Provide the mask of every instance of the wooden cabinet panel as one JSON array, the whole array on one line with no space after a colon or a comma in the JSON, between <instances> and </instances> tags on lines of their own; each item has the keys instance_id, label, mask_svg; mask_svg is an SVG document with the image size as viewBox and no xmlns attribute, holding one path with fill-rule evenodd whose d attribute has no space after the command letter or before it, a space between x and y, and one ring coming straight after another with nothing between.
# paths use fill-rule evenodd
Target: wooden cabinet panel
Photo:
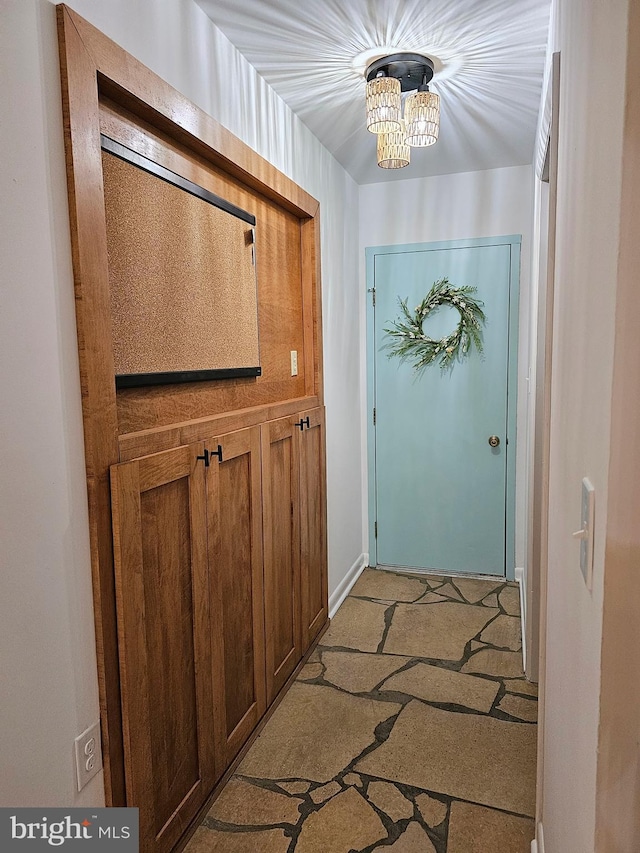
<instances>
[{"instance_id":1,"label":"wooden cabinet panel","mask_svg":"<svg viewBox=\"0 0 640 853\"><path fill-rule=\"evenodd\" d=\"M264 638L260 441L260 427L255 427L211 439L205 443L208 451L220 452L222 461L213 455L207 475L207 511L209 538L209 587L210 593L213 678L214 690L217 753L223 770L231 763L266 709Z\"/></svg>"},{"instance_id":2,"label":"wooden cabinet panel","mask_svg":"<svg viewBox=\"0 0 640 853\"><path fill-rule=\"evenodd\" d=\"M211 656L207 630L209 623L205 511L205 468L196 457L203 454L204 444L194 444L111 467L112 497L127 802L140 808L141 851L170 851L205 800L215 781L213 738L208 735L212 728Z\"/></svg>"},{"instance_id":3,"label":"wooden cabinet panel","mask_svg":"<svg viewBox=\"0 0 640 853\"><path fill-rule=\"evenodd\" d=\"M261 719L327 620L324 409L315 409L113 466L111 472L120 656L123 705L127 802L140 808L142 852L164 853L173 847Z\"/></svg>"},{"instance_id":4,"label":"wooden cabinet panel","mask_svg":"<svg viewBox=\"0 0 640 853\"><path fill-rule=\"evenodd\" d=\"M328 618L327 561L326 543L325 448L325 427L324 412L321 407L300 413L303 430L296 430L299 447L300 489L301 589L301 607L303 652L309 647Z\"/></svg>"},{"instance_id":5,"label":"wooden cabinet panel","mask_svg":"<svg viewBox=\"0 0 640 853\"><path fill-rule=\"evenodd\" d=\"M292 417L262 424L263 520L267 701L272 702L301 658L300 588L299 466L299 446Z\"/></svg>"}]
</instances>

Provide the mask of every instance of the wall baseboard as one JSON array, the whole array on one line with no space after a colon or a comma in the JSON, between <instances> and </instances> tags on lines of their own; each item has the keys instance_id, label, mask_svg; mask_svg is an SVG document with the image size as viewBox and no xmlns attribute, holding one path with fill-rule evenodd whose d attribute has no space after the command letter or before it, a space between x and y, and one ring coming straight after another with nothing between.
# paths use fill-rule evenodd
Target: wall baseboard
<instances>
[{"instance_id":1,"label":"wall baseboard","mask_svg":"<svg viewBox=\"0 0 640 853\"><path fill-rule=\"evenodd\" d=\"M349 593L361 573L368 564L369 560L369 554L363 553L358 558L329 598L329 619L333 617Z\"/></svg>"},{"instance_id":2,"label":"wall baseboard","mask_svg":"<svg viewBox=\"0 0 640 853\"><path fill-rule=\"evenodd\" d=\"M515 567L515 579L519 586L521 621L522 652L523 658L523 671L526 671L527 658L526 637L526 622L527 616L525 602L524 568L520 567Z\"/></svg>"},{"instance_id":3,"label":"wall baseboard","mask_svg":"<svg viewBox=\"0 0 640 853\"><path fill-rule=\"evenodd\" d=\"M544 844L544 835L542 823L538 823L537 826L536 838L531 843L531 853L545 853Z\"/></svg>"}]
</instances>

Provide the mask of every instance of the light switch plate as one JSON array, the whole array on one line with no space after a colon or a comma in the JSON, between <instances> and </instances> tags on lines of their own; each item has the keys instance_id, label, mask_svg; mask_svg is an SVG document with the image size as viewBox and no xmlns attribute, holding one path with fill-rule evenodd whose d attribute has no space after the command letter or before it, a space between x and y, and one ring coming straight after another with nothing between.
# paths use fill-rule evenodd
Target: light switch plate
<instances>
[{"instance_id":1,"label":"light switch plate","mask_svg":"<svg viewBox=\"0 0 640 853\"><path fill-rule=\"evenodd\" d=\"M595 489L589 478L583 478L582 483L581 520L581 527L585 534L580 540L580 567L587 589L592 590L593 570L594 535L595 515Z\"/></svg>"}]
</instances>

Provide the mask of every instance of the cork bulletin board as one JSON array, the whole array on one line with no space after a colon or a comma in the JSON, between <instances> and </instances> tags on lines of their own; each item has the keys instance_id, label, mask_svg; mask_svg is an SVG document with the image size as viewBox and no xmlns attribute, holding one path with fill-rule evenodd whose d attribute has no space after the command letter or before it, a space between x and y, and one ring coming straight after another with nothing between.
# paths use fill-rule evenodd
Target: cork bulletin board
<instances>
[{"instance_id":1,"label":"cork bulletin board","mask_svg":"<svg viewBox=\"0 0 640 853\"><path fill-rule=\"evenodd\" d=\"M255 218L250 214L103 135L101 139L114 359L117 388L260 375L255 251Z\"/></svg>"}]
</instances>

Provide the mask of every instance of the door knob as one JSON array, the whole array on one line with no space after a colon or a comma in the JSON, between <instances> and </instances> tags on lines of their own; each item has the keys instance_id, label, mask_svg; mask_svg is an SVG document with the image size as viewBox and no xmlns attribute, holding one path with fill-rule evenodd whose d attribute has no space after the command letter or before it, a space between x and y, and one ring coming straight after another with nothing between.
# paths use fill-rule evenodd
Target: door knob
<instances>
[{"instance_id":1,"label":"door knob","mask_svg":"<svg viewBox=\"0 0 640 853\"><path fill-rule=\"evenodd\" d=\"M497 436L493 435L489 437L488 441L489 445L493 448L498 447L500 444L500 438Z\"/></svg>"}]
</instances>

